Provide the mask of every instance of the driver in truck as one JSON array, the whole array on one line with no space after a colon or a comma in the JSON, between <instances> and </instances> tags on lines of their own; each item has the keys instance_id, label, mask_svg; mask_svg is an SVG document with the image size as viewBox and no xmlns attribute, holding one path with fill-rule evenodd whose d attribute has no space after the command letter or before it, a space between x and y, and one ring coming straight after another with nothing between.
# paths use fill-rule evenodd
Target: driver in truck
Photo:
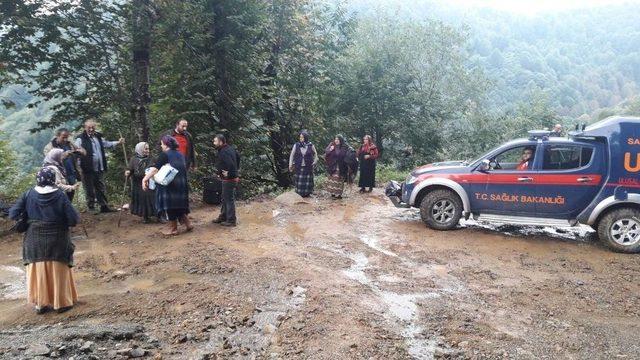
<instances>
[{"instance_id":1,"label":"driver in truck","mask_svg":"<svg viewBox=\"0 0 640 360\"><path fill-rule=\"evenodd\" d=\"M523 151L520 163L517 165L516 170L519 171L525 171L530 169L530 163L532 162L533 158L533 149L528 147L523 150Z\"/></svg>"}]
</instances>

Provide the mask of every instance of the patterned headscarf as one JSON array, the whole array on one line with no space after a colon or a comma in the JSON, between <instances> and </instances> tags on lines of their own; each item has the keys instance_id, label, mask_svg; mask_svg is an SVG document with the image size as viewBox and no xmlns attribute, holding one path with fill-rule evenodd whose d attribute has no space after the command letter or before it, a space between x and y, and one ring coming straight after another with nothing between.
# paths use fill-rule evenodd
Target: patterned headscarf
<instances>
[{"instance_id":1,"label":"patterned headscarf","mask_svg":"<svg viewBox=\"0 0 640 360\"><path fill-rule=\"evenodd\" d=\"M40 169L36 176L36 180L37 186L43 187L48 186L55 186L55 175L54 171L49 168L44 167L45 168Z\"/></svg>"},{"instance_id":2,"label":"patterned headscarf","mask_svg":"<svg viewBox=\"0 0 640 360\"><path fill-rule=\"evenodd\" d=\"M52 148L47 154L43 162L43 166L55 166L61 172L63 176L67 176L66 175L65 169L63 165L63 158L64 150L57 148Z\"/></svg>"},{"instance_id":3,"label":"patterned headscarf","mask_svg":"<svg viewBox=\"0 0 640 360\"><path fill-rule=\"evenodd\" d=\"M145 142L140 142L135 146L135 150L136 156L138 156L140 158L144 158L147 156L145 155L144 154L145 145L146 147L147 143Z\"/></svg>"},{"instance_id":4,"label":"patterned headscarf","mask_svg":"<svg viewBox=\"0 0 640 360\"><path fill-rule=\"evenodd\" d=\"M305 147L310 144L309 137L309 133L306 131L308 130L302 130L299 135L301 135L303 136L303 140L301 143L299 140L299 143L301 147Z\"/></svg>"}]
</instances>

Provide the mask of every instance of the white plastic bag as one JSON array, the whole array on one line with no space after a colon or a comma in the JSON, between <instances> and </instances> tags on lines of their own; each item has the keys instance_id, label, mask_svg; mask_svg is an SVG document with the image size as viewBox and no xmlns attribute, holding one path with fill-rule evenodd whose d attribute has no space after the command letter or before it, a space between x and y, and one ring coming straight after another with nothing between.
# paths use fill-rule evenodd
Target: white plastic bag
<instances>
[{"instance_id":1,"label":"white plastic bag","mask_svg":"<svg viewBox=\"0 0 640 360\"><path fill-rule=\"evenodd\" d=\"M148 188L151 190L155 190L156 186L156 184L153 177L152 176L149 180ZM146 175L150 172L150 168L146 168L145 171L145 175Z\"/></svg>"},{"instance_id":2,"label":"white plastic bag","mask_svg":"<svg viewBox=\"0 0 640 360\"><path fill-rule=\"evenodd\" d=\"M173 180L178 173L178 170L173 167L167 163L160 168L158 172L154 175L153 179L157 184L165 186L169 185Z\"/></svg>"}]
</instances>

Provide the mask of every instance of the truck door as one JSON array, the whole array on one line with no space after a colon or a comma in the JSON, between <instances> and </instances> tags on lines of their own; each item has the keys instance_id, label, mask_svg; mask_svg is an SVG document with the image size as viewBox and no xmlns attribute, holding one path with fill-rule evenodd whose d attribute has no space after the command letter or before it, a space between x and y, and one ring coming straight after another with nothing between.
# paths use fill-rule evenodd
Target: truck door
<instances>
[{"instance_id":1,"label":"truck door","mask_svg":"<svg viewBox=\"0 0 640 360\"><path fill-rule=\"evenodd\" d=\"M606 160L604 156L602 145L597 143L577 143L573 142L561 143L546 142L543 146L542 162L537 183L537 195L532 199L536 204L536 211L539 217L562 219L575 219L579 213L589 205L600 189L603 178L602 174L606 173Z\"/></svg>"},{"instance_id":2,"label":"truck door","mask_svg":"<svg viewBox=\"0 0 640 360\"><path fill-rule=\"evenodd\" d=\"M535 185L537 181L537 173L535 167L538 145L534 142L512 147L490 158L490 168L488 175L485 195L481 212L513 216L532 216L535 212L535 204L521 201L522 196L535 193Z\"/></svg>"}]
</instances>

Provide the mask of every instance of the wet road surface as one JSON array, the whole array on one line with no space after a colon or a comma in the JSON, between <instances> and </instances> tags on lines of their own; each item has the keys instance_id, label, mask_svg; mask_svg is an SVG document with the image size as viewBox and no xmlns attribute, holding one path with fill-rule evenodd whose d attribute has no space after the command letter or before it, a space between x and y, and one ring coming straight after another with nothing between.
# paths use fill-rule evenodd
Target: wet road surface
<instances>
[{"instance_id":1,"label":"wet road surface","mask_svg":"<svg viewBox=\"0 0 640 360\"><path fill-rule=\"evenodd\" d=\"M69 313L37 316L24 303L24 275L21 264L21 240L16 236L0 239L0 353L6 358L25 356L33 344L45 339L51 351L56 343L76 340L60 339L61 327L75 329L132 324L141 328L141 334L125 341L93 336L100 346L89 353L110 359L121 347L143 348L148 356L167 358L273 358L332 359L531 358L640 358L637 336L640 329L639 257L612 253L593 241L586 229L568 229L499 227L467 222L455 231L439 232L425 228L415 210L395 209L379 190L371 194L354 194L339 202L321 196L301 202L283 197L277 201L267 198L239 205L240 226L229 230L209 223L217 216L216 208L200 208L191 213L197 230L171 239L158 236L158 225L141 225L135 217L126 217L120 230L116 227L117 215L85 216L90 239L75 230L77 283L82 302ZM66 354L90 354L79 350L88 335L82 331L77 340L78 348L65 348Z\"/></svg>"}]
</instances>

